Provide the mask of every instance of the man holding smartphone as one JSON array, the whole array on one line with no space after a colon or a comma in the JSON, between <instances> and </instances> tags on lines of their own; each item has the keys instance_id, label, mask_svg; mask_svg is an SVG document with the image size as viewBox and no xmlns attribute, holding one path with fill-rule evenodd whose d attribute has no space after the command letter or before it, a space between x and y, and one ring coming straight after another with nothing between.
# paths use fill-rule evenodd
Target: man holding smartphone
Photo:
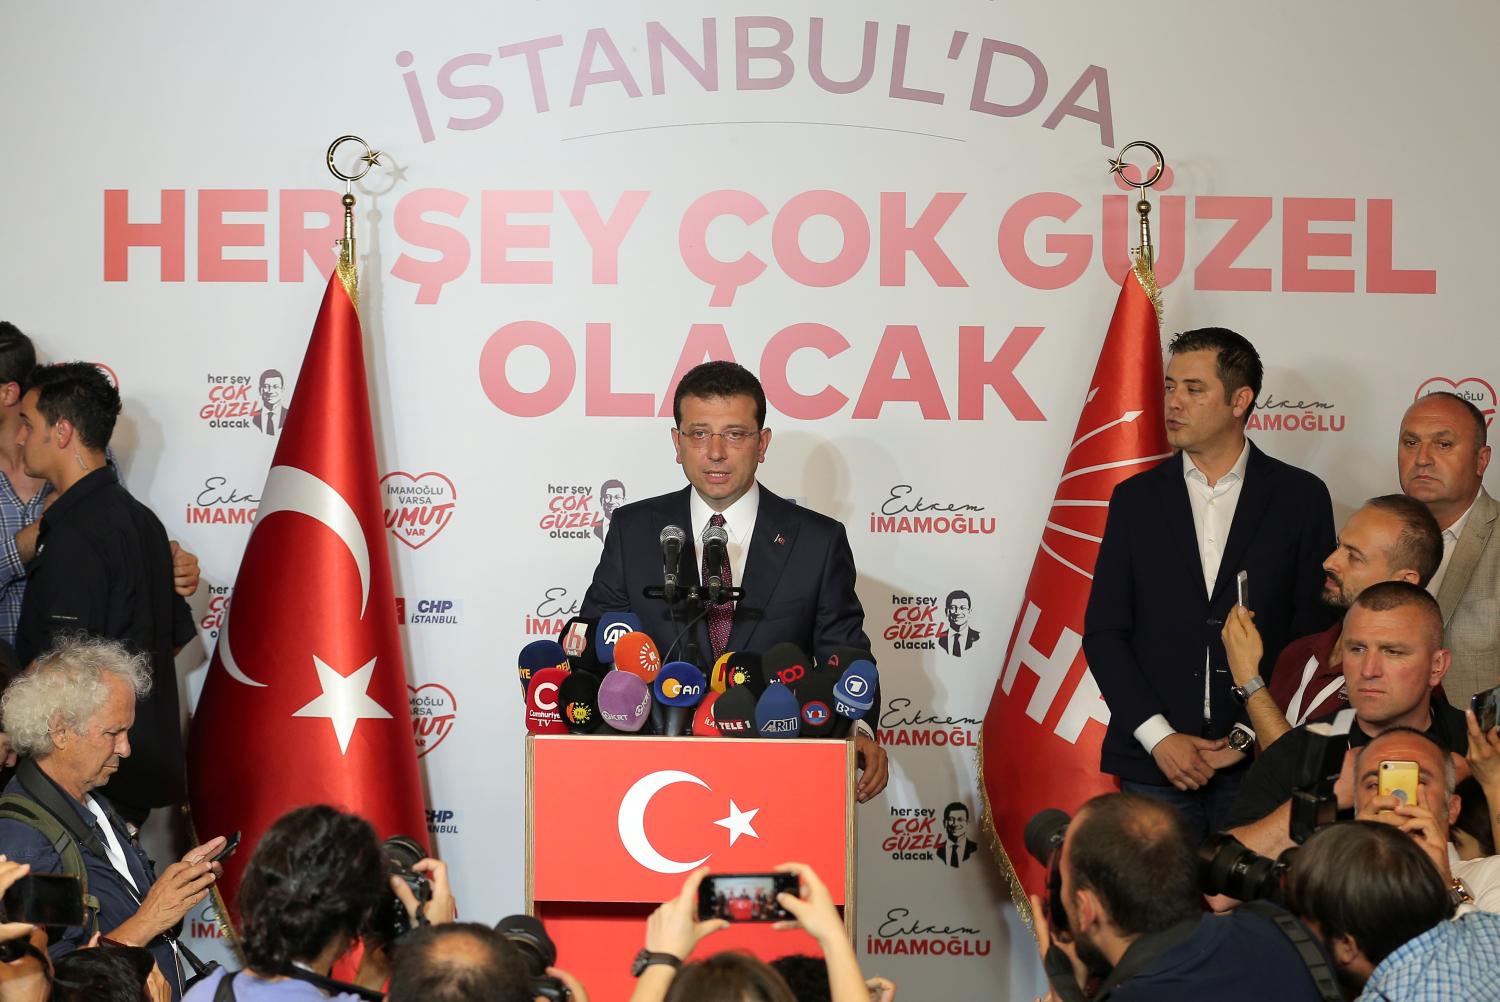
<instances>
[{"instance_id":1,"label":"man holding smartphone","mask_svg":"<svg viewBox=\"0 0 1500 1002\"><path fill-rule=\"evenodd\" d=\"M1292 641L1277 659L1268 684L1259 673L1264 646L1253 616L1254 605L1242 599L1227 618L1221 635L1238 695L1245 703L1258 744L1264 750L1292 728L1349 706L1339 646L1342 620L1327 629ZM1425 587L1437 569L1443 548L1439 526L1425 505L1401 494L1371 498L1346 521L1333 551L1323 562L1322 603L1343 614L1366 587L1382 581L1398 580Z\"/></svg>"},{"instance_id":2,"label":"man holding smartphone","mask_svg":"<svg viewBox=\"0 0 1500 1002\"><path fill-rule=\"evenodd\" d=\"M1469 745L1465 716L1445 701L1432 698L1449 668L1450 654L1443 646L1441 614L1436 602L1426 590L1402 580L1374 584L1362 592L1345 617L1339 643L1351 708L1290 730L1257 758L1243 784L1226 827L1239 840L1262 855L1275 856L1293 844L1289 834L1291 803L1300 764L1312 736L1307 727L1319 723L1345 734L1350 750L1359 750L1385 731L1400 727L1421 731L1442 747L1462 755ZM1335 790L1340 809L1350 809L1356 803L1351 753Z\"/></svg>"},{"instance_id":3,"label":"man holding smartphone","mask_svg":"<svg viewBox=\"0 0 1500 1002\"><path fill-rule=\"evenodd\" d=\"M221 836L193 849L158 875L136 838L136 830L122 820L100 790L131 751L127 735L135 715L136 700L150 689L149 669L142 656L131 657L119 643L89 638L68 640L38 657L8 688L0 702L4 726L22 756L15 775L0 798L0 851L10 861L30 864L32 873L63 873L81 878L93 906L83 925L71 927L49 947L54 957L85 945L95 932L121 943L149 948L178 1000L183 982L171 931L187 913L205 899L223 868L211 859L226 845Z\"/></svg>"}]
</instances>

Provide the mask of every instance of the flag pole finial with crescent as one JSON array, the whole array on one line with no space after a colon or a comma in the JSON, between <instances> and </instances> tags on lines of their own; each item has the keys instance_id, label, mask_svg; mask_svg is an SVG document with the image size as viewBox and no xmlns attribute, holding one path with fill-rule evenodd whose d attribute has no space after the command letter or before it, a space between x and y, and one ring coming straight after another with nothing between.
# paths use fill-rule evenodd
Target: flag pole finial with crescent
<instances>
[{"instance_id":1,"label":"flag pole finial with crescent","mask_svg":"<svg viewBox=\"0 0 1500 1002\"><path fill-rule=\"evenodd\" d=\"M344 135L333 141L326 154L326 165L334 176L345 183L346 190L341 200L344 210L344 233L339 242L339 260L337 265L340 278L351 300L357 308L358 304L353 207L357 203L352 191L353 183L363 178L372 167L380 164L381 152L370 147L366 141L354 135ZM355 173L348 173L337 165L335 157L338 148L347 142L355 142L365 149L355 163L361 165Z\"/></svg>"},{"instance_id":2,"label":"flag pole finial with crescent","mask_svg":"<svg viewBox=\"0 0 1500 1002\"><path fill-rule=\"evenodd\" d=\"M1135 208L1139 218L1140 245L1131 249L1135 273L1155 307L1160 322L1162 313L1161 298L1154 274L1154 252L1150 224L1151 205L1146 197L1146 190L1159 182L1166 173L1165 160L1159 147L1149 141L1137 140L1129 143L1120 150L1117 156L1108 161L1109 173L1118 175L1127 184L1135 187L1139 193ZM1149 169L1136 168L1126 160L1126 154L1137 147L1150 151L1154 161ZM1133 168L1136 175L1135 180L1126 174L1127 168Z\"/></svg>"}]
</instances>

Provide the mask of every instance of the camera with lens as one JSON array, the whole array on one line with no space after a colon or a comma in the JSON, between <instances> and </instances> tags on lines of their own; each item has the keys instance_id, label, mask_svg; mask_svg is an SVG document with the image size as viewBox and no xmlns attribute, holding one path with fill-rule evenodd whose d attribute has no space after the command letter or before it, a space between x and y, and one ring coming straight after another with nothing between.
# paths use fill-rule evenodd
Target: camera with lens
<instances>
[{"instance_id":1,"label":"camera with lens","mask_svg":"<svg viewBox=\"0 0 1500 1002\"><path fill-rule=\"evenodd\" d=\"M1316 831L1337 821L1338 807L1334 789L1341 773L1348 746L1347 732L1339 733L1328 723L1306 725L1308 737L1301 758L1296 764L1294 791L1292 795L1289 835L1299 846Z\"/></svg>"},{"instance_id":2,"label":"camera with lens","mask_svg":"<svg viewBox=\"0 0 1500 1002\"><path fill-rule=\"evenodd\" d=\"M1257 854L1228 833L1217 833L1209 837L1198 849L1200 883L1206 895L1226 895L1241 901L1266 900L1279 905L1284 904L1284 882L1293 848L1274 859Z\"/></svg>"},{"instance_id":3,"label":"camera with lens","mask_svg":"<svg viewBox=\"0 0 1500 1002\"><path fill-rule=\"evenodd\" d=\"M1059 809L1049 808L1039 812L1029 820L1024 830L1023 840L1028 853L1048 870L1047 892L1045 904L1049 926L1052 930L1065 933L1069 931L1068 919L1062 903L1060 858L1062 845L1070 822L1069 814Z\"/></svg>"},{"instance_id":4,"label":"camera with lens","mask_svg":"<svg viewBox=\"0 0 1500 1002\"><path fill-rule=\"evenodd\" d=\"M512 945L520 956L529 981L530 996L544 998L552 1002L568 1002L572 997L568 987L558 979L547 975L546 969L556 965L557 953L556 948L539 920L529 915L515 915L500 919L495 930Z\"/></svg>"},{"instance_id":5,"label":"camera with lens","mask_svg":"<svg viewBox=\"0 0 1500 1002\"><path fill-rule=\"evenodd\" d=\"M431 884L425 876L414 869L415 864L427 856L425 850L412 837L396 835L387 839L382 846L386 876L399 878L417 899L419 910L433 898ZM401 900L393 892L383 899L372 920L372 931L377 939L390 945L413 928L413 922Z\"/></svg>"}]
</instances>

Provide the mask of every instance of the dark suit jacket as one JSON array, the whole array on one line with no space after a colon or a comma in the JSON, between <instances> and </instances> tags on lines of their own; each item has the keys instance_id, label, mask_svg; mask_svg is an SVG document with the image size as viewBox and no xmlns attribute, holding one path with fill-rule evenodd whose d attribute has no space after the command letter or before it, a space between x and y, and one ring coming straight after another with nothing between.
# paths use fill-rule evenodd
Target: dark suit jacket
<instances>
[{"instance_id":1,"label":"dark suit jacket","mask_svg":"<svg viewBox=\"0 0 1500 1002\"><path fill-rule=\"evenodd\" d=\"M1236 601L1235 576L1248 570L1249 603L1265 645L1260 672L1268 680L1279 653L1291 639L1327 629L1336 615L1321 602L1322 562L1336 545L1331 502L1326 485L1312 474L1267 456L1252 443L1239 499L1212 594L1206 594L1189 498L1180 454L1119 484L1112 496L1085 617L1084 651L1112 715L1101 753L1102 771L1140 782L1165 784L1167 780L1132 732L1153 715L1161 712L1177 731L1197 736L1223 737L1245 713L1231 697L1232 679L1220 635L1223 621ZM1212 718L1205 731L1203 719L1205 648L1210 652Z\"/></svg>"},{"instance_id":2,"label":"dark suit jacket","mask_svg":"<svg viewBox=\"0 0 1500 1002\"><path fill-rule=\"evenodd\" d=\"M870 642L863 629L863 611L855 591L856 572L844 524L781 498L761 486L757 517L744 570L745 597L737 604L728 649L761 652L780 642L793 642L822 663L840 645L870 651ZM603 611L630 610L641 619L642 629L656 641L664 659L681 629L699 610L679 601L674 625L665 600L644 597L644 588L662 585L664 565L658 536L665 525L678 525L688 536L679 561L679 579L684 587L698 584L701 560L694 545L688 488L622 506L614 512L595 574L580 608L580 616L596 617ZM701 620L694 630L701 668L712 653L706 623ZM878 700L865 719L874 728L879 712ZM679 643L672 659L682 659L686 641Z\"/></svg>"}]
</instances>

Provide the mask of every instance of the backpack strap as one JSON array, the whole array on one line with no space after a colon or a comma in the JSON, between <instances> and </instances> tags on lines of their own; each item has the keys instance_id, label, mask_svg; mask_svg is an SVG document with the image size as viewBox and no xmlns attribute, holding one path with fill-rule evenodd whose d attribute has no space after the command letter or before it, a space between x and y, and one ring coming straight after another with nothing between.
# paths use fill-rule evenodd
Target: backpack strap
<instances>
[{"instance_id":1,"label":"backpack strap","mask_svg":"<svg viewBox=\"0 0 1500 1002\"><path fill-rule=\"evenodd\" d=\"M213 1002L236 1002L236 997L232 986L232 982L237 972L229 972L221 979L216 989Z\"/></svg>"}]
</instances>

